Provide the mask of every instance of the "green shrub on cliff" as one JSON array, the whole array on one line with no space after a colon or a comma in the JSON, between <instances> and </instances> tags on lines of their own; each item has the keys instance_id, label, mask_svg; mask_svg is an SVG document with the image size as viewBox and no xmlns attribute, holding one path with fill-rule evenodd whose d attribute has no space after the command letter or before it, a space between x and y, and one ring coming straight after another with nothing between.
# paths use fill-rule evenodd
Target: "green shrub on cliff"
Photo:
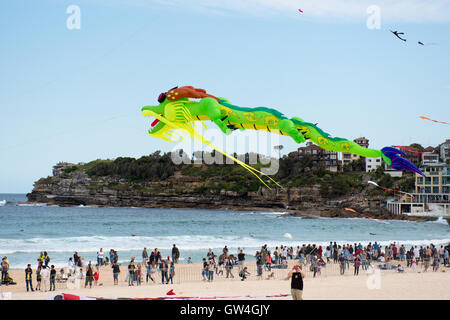
<instances>
[{"instance_id":1,"label":"green shrub on cliff","mask_svg":"<svg viewBox=\"0 0 450 320\"><path fill-rule=\"evenodd\" d=\"M86 172L89 176L117 176L132 181L144 181L142 180L153 181L163 180L173 175L175 171L175 166L173 163L169 154L160 155L159 151L149 156L144 156L138 159L127 157L119 157L114 160L98 161L89 166Z\"/></svg>"}]
</instances>

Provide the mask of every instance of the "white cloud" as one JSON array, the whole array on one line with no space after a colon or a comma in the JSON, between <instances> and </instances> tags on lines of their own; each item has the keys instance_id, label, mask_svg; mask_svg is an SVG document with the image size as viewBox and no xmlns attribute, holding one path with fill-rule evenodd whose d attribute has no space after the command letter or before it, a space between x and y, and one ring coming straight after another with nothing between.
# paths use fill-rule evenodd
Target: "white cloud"
<instances>
[{"instance_id":1,"label":"white cloud","mask_svg":"<svg viewBox=\"0 0 450 320\"><path fill-rule=\"evenodd\" d=\"M304 12L303 16L308 19L328 19L333 21L340 20L365 20L367 17L367 8L372 5L376 5L380 7L381 11L381 18L387 22L412 22L416 23L435 22L450 22L450 0L157 0L155 2L197 9L208 9L216 11L218 9L235 11L253 15L282 14L300 14L297 9L301 8Z\"/></svg>"}]
</instances>

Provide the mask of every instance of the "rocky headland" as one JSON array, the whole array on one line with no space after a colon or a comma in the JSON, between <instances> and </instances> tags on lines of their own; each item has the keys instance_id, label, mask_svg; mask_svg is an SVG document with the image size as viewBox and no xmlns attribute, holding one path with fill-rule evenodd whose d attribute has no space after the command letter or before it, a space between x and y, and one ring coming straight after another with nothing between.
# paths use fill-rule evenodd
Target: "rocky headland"
<instances>
[{"instance_id":1,"label":"rocky headland","mask_svg":"<svg viewBox=\"0 0 450 320\"><path fill-rule=\"evenodd\" d=\"M27 195L29 203L45 203L49 205L70 206L102 206L125 207L168 208L194 208L283 211L295 216L315 218L320 217L361 217L360 215L344 210L344 208L352 208L364 215L379 219L391 219L421 221L433 221L436 217L422 217L402 215L394 215L387 211L385 203L385 195L372 195L369 189L370 185L363 183L357 188L352 189L348 194L332 198L324 197L320 184L315 184L289 187L284 189L276 188L269 189L263 186L258 186L251 191L247 190L233 190L221 184L223 179L220 175L206 177L196 173L205 171L205 165L184 166L176 167L168 178L157 181L133 181L118 175L94 175L90 170L93 166L84 166L68 163L58 163L53 170L53 175L46 178L42 178L35 182L32 192ZM362 175L362 180L369 180L368 176Z\"/></svg>"}]
</instances>

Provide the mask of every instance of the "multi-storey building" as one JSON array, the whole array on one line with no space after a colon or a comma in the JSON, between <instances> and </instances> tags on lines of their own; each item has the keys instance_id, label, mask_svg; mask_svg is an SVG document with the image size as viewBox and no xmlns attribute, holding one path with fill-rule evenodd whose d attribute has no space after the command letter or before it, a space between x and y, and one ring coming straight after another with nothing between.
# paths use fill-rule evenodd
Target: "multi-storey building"
<instances>
[{"instance_id":1,"label":"multi-storey building","mask_svg":"<svg viewBox=\"0 0 450 320\"><path fill-rule=\"evenodd\" d=\"M338 160L337 153L331 151L325 150L310 142L308 142L306 146L298 148L298 154L299 158L301 158L308 155L311 156L312 160L315 165L324 165L328 170L333 171L338 171Z\"/></svg>"},{"instance_id":2,"label":"multi-storey building","mask_svg":"<svg viewBox=\"0 0 450 320\"><path fill-rule=\"evenodd\" d=\"M366 158L366 172L369 172L375 170L379 167L384 165L384 163L381 157L376 157L378 158Z\"/></svg>"},{"instance_id":3,"label":"multi-storey building","mask_svg":"<svg viewBox=\"0 0 450 320\"><path fill-rule=\"evenodd\" d=\"M359 158L365 159L365 158L355 154L346 152L342 152L341 166L342 165L344 165L356 160L361 159ZM354 139L354 142L366 148L368 148L369 144L369 140L364 137L362 137Z\"/></svg>"},{"instance_id":4,"label":"multi-storey building","mask_svg":"<svg viewBox=\"0 0 450 320\"><path fill-rule=\"evenodd\" d=\"M445 142L440 145L440 157L443 163L448 163L450 159L450 141L448 138Z\"/></svg>"},{"instance_id":5,"label":"multi-storey building","mask_svg":"<svg viewBox=\"0 0 450 320\"><path fill-rule=\"evenodd\" d=\"M426 166L422 170L426 177L416 174L416 193L435 194L450 194L450 165L442 163L430 163Z\"/></svg>"}]
</instances>

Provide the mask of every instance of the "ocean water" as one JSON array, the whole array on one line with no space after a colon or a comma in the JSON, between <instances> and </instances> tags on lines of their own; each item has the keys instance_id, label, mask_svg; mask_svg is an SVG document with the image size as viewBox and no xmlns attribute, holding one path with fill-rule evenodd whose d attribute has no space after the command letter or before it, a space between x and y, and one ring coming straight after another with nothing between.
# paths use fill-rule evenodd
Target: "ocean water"
<instances>
[{"instance_id":1,"label":"ocean water","mask_svg":"<svg viewBox=\"0 0 450 320\"><path fill-rule=\"evenodd\" d=\"M50 263L58 267L65 267L69 258L76 251L88 261L96 261L96 254L101 247L106 254L112 248L118 251L120 262L128 261L133 255L140 261L143 248L151 249L158 248L164 257L170 255L174 243L180 249L181 263L185 263L189 256L195 262L200 262L210 247L217 254L221 254L223 246L227 245L231 253L236 253L238 247L244 248L247 260L251 260L256 250L266 243L273 252L274 247L282 244L295 247L303 244L314 243L325 246L331 241L341 243L366 243L376 241L384 245L394 241L409 245L446 244L450 242L450 227L444 219L433 222L389 221L389 224L378 223L364 218L313 218L289 217L283 212L267 212L203 209L165 209L97 207L66 207L39 205L24 205L19 203L27 200L24 194L0 194L0 257L7 256L12 268L23 268L30 262L34 268L41 251L47 251L51 259ZM287 233L292 234L292 240L283 236Z\"/></svg>"}]
</instances>

